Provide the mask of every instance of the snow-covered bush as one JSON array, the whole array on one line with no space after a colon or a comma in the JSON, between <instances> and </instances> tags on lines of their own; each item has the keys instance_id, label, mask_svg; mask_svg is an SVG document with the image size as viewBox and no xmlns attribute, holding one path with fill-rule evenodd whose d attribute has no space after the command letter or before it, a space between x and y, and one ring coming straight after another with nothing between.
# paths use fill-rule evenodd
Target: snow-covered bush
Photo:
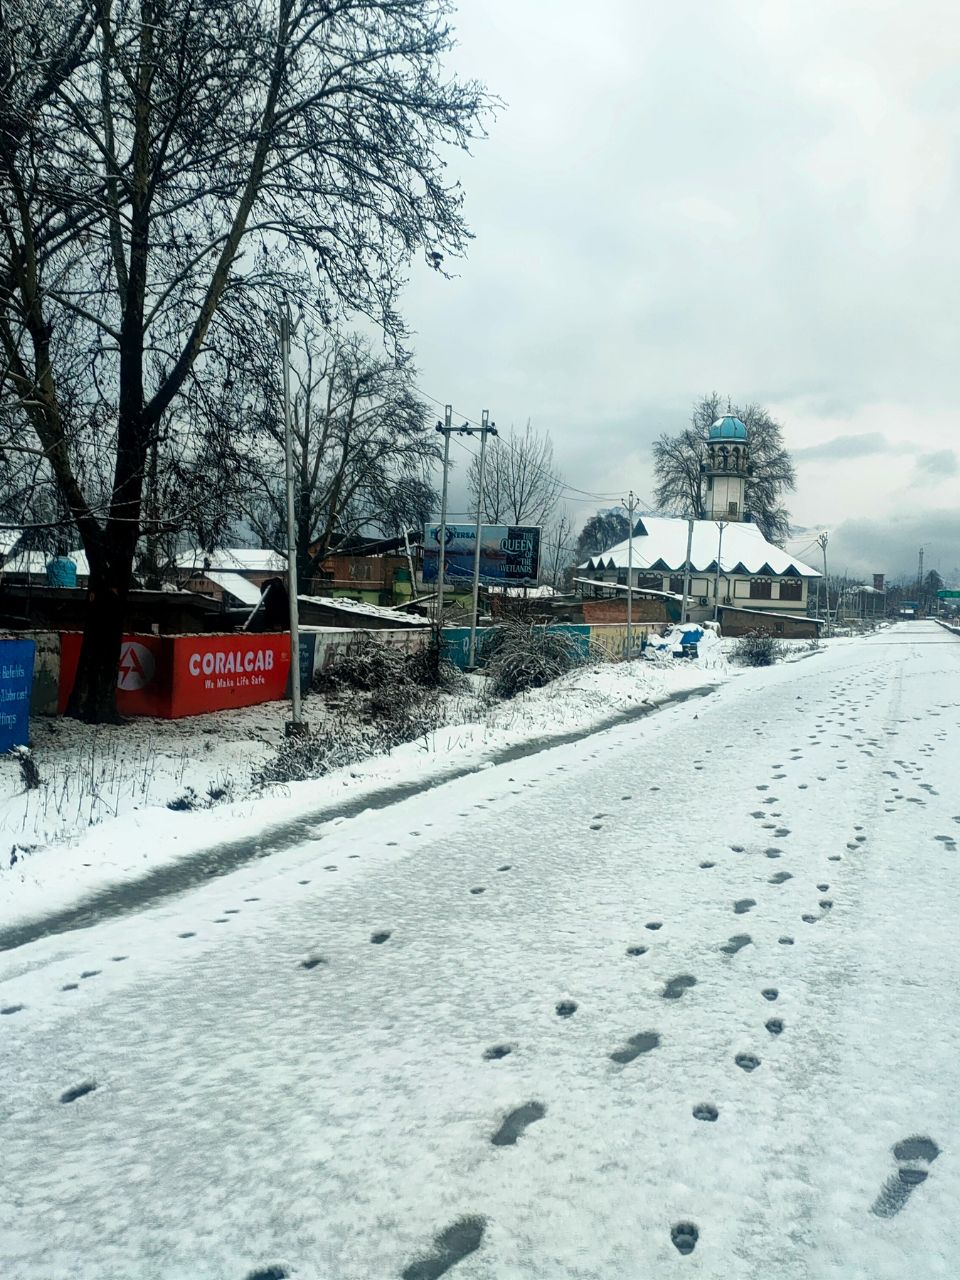
<instances>
[{"instance_id":1,"label":"snow-covered bush","mask_svg":"<svg viewBox=\"0 0 960 1280\"><path fill-rule=\"evenodd\" d=\"M484 638L482 651L491 692L502 698L510 698L523 691L542 687L570 671L596 660L592 652L583 650L581 637L566 631L552 629L512 617L488 630Z\"/></svg>"},{"instance_id":2,"label":"snow-covered bush","mask_svg":"<svg viewBox=\"0 0 960 1280\"><path fill-rule=\"evenodd\" d=\"M763 628L745 634L736 640L731 655L734 661L744 666L763 667L772 665L783 657L783 645Z\"/></svg>"},{"instance_id":3,"label":"snow-covered bush","mask_svg":"<svg viewBox=\"0 0 960 1280\"><path fill-rule=\"evenodd\" d=\"M326 669L314 679L314 688L319 691L348 688L367 692L392 684L402 682L405 678L406 655L396 647L376 641L369 635L362 635L356 644L346 651L337 655Z\"/></svg>"},{"instance_id":4,"label":"snow-covered bush","mask_svg":"<svg viewBox=\"0 0 960 1280\"><path fill-rule=\"evenodd\" d=\"M409 678L416 684L424 687L437 689L447 693L461 692L468 685L463 673L444 656L439 627L432 627L429 639L425 645L408 655L406 662L406 668Z\"/></svg>"}]
</instances>

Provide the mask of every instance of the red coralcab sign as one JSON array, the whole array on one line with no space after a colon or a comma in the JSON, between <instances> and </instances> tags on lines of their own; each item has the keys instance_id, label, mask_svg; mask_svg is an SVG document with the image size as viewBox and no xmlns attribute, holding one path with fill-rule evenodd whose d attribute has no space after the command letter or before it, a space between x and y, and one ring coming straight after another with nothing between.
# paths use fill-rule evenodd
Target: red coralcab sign
<instances>
[{"instance_id":1,"label":"red coralcab sign","mask_svg":"<svg viewBox=\"0 0 960 1280\"><path fill-rule=\"evenodd\" d=\"M118 665L117 684L117 705L121 715L149 715L175 718L284 698L290 665L290 636L284 633L257 635L124 636ZM81 644L80 633L61 633L60 712L66 708L77 670Z\"/></svg>"}]
</instances>

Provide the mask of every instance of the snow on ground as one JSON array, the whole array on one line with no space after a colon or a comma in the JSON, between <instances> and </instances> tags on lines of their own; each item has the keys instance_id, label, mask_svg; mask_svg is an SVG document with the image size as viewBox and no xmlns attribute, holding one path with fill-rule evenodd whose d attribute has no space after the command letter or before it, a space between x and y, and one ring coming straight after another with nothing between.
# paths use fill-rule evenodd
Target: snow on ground
<instances>
[{"instance_id":1,"label":"snow on ground","mask_svg":"<svg viewBox=\"0 0 960 1280\"><path fill-rule=\"evenodd\" d=\"M306 1280L429 1280L451 1268L456 1280L615 1280L693 1275L705 1280L954 1280L960 1253L959 951L956 945L960 823L960 643L937 627L919 623L721 684L716 692L585 740L485 770L383 810L323 825L305 842L139 914L38 942L0 957L0 1065L9 1084L0 1101L0 1273L29 1280L239 1280L261 1273Z\"/></svg>"},{"instance_id":2,"label":"snow on ground","mask_svg":"<svg viewBox=\"0 0 960 1280\"><path fill-rule=\"evenodd\" d=\"M120 884L218 841L245 836L253 824L279 823L378 790L480 765L498 752L528 742L588 730L611 717L697 687L710 687L725 676L726 664L712 656L708 662L605 664L577 671L560 681L507 702L488 704L482 697L483 678L474 676L468 693L446 698L449 724L426 738L311 781L257 791L250 777L282 740L289 704L275 703L174 721L145 718L93 729L65 719L33 720L34 756L45 784L40 790L24 791L15 759L0 756L3 797L0 816L0 925L62 907L106 885ZM303 711L315 733L336 733L339 710L316 695L307 698ZM199 808L172 811L166 806L186 798Z\"/></svg>"}]
</instances>

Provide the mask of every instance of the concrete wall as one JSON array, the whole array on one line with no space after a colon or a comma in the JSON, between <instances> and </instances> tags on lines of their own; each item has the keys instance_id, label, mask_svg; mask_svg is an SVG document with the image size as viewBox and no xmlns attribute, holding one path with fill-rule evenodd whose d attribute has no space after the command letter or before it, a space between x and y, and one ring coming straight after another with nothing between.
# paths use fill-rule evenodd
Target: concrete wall
<instances>
[{"instance_id":1,"label":"concrete wall","mask_svg":"<svg viewBox=\"0 0 960 1280\"><path fill-rule=\"evenodd\" d=\"M411 653L417 652L428 642L430 635L429 628L391 629L379 629L373 632L354 628L314 628L301 637L302 641L308 635L312 638L313 650L313 674L317 675L327 669L337 656L355 650L372 635L377 642Z\"/></svg>"},{"instance_id":2,"label":"concrete wall","mask_svg":"<svg viewBox=\"0 0 960 1280\"><path fill-rule=\"evenodd\" d=\"M602 650L610 659L617 660L626 656L626 624L609 624L552 624L547 629L554 632L562 632L574 638L580 651L586 655L592 647ZM443 632L445 653L451 662L462 669L468 667L469 649L469 628L455 628L446 627ZM657 630L657 625L641 623L633 627L635 651L639 649L651 631ZM483 638L491 628L479 628L477 632L477 665L483 667Z\"/></svg>"},{"instance_id":3,"label":"concrete wall","mask_svg":"<svg viewBox=\"0 0 960 1280\"><path fill-rule=\"evenodd\" d=\"M33 681L30 710L30 715L56 715L58 708L61 645L59 632L32 632L29 636L36 644Z\"/></svg>"}]
</instances>

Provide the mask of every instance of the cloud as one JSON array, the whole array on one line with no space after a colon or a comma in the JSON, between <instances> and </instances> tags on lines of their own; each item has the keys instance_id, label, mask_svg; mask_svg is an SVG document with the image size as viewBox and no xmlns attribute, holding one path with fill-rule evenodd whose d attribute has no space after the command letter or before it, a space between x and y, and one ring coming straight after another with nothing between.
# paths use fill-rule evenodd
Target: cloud
<instances>
[{"instance_id":1,"label":"cloud","mask_svg":"<svg viewBox=\"0 0 960 1280\"><path fill-rule=\"evenodd\" d=\"M847 572L856 577L883 571L891 582L903 575L909 582L916 579L919 549L923 545L925 570L936 569L948 584L960 588L960 512L949 507L922 512L910 512L902 516L879 520L861 518L844 521L831 532L828 547L831 572Z\"/></svg>"},{"instance_id":2,"label":"cloud","mask_svg":"<svg viewBox=\"0 0 960 1280\"><path fill-rule=\"evenodd\" d=\"M836 437L823 443L794 450L794 457L798 460L829 459L849 459L863 457L888 451L890 446L885 436L877 431Z\"/></svg>"},{"instance_id":3,"label":"cloud","mask_svg":"<svg viewBox=\"0 0 960 1280\"><path fill-rule=\"evenodd\" d=\"M470 157L451 151L449 175L464 184L466 216L476 237L452 282L416 265L401 306L415 334L422 389L474 419L485 406L500 425L527 421L552 435L558 472L599 497L569 499L578 517L612 503L629 488L650 496L650 446L660 432L681 430L698 395L707 390L766 405L782 423L801 478L789 506L798 523L836 528L844 521L942 501L914 481L943 473L934 462L917 471L911 457L940 453L955 444L960 336L954 286L960 259L954 212L960 202L960 168L955 162L958 95L950 42L934 36L956 27L955 0L876 5L872 0L806 0L802 5L746 0L637 6L636 0L603 0L585 38L581 6L570 0L459 0L454 65L462 75L481 75L508 104ZM862 559L882 566L893 557L871 539ZM898 564L916 537L908 531Z\"/></svg>"},{"instance_id":4,"label":"cloud","mask_svg":"<svg viewBox=\"0 0 960 1280\"><path fill-rule=\"evenodd\" d=\"M920 454L916 460L916 469L942 479L956 475L960 469L960 460L953 449L944 449Z\"/></svg>"}]
</instances>

